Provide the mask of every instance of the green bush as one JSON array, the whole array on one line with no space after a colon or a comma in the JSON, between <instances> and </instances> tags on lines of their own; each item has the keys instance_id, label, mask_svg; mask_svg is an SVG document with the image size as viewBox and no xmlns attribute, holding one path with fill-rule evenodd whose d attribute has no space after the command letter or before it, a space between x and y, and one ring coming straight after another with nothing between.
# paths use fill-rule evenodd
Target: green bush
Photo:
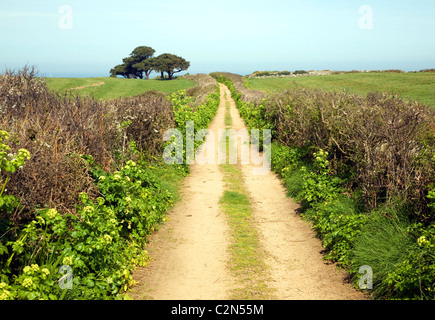
<instances>
[{"instance_id":1,"label":"green bush","mask_svg":"<svg viewBox=\"0 0 435 320\"><path fill-rule=\"evenodd\" d=\"M303 150L296 148L291 148L274 142L272 143L271 164L271 169L281 177L288 192L288 195L298 201L303 201L303 195L304 173L301 168L305 165L306 168L309 164L304 163L301 159L305 159L305 153Z\"/></svg>"},{"instance_id":2,"label":"green bush","mask_svg":"<svg viewBox=\"0 0 435 320\"><path fill-rule=\"evenodd\" d=\"M11 149L9 145L6 144L4 140L8 140L10 136L8 132L0 130L0 174L4 172L6 177L4 178L0 175L0 212L5 212L10 215L13 211L18 205L18 200L13 196L9 196L4 194L5 189L8 182L12 174L18 170L24 165L25 161L30 159L30 153L25 149L20 149L17 154L12 154L8 153ZM0 228L0 231L3 231L3 228ZM7 222L1 222L3 224Z\"/></svg>"},{"instance_id":3,"label":"green bush","mask_svg":"<svg viewBox=\"0 0 435 320\"><path fill-rule=\"evenodd\" d=\"M62 215L54 209L44 209L39 211L34 220L27 224L17 236L17 240L8 242L2 246L2 255L7 258L2 267L2 286L8 288L8 297L20 299L59 299L63 293L55 284L59 279L57 268L63 265L68 265L73 269L74 275L72 283L75 291L84 299L122 298L121 292L126 291L133 283L131 272L136 265L145 264L146 256L142 250L148 235L158 226L171 203L171 196L167 191L162 189L156 177L149 173L146 165L138 165L132 161L128 161L121 171L110 174L96 168L94 173L98 173L98 185L102 195L94 203L85 192L80 195L81 204L77 207L78 216L70 214ZM28 273L29 266L36 272ZM38 273L38 268L46 270Z\"/></svg>"},{"instance_id":4,"label":"green bush","mask_svg":"<svg viewBox=\"0 0 435 320\"><path fill-rule=\"evenodd\" d=\"M362 228L368 220L368 216L360 213L354 200L344 195L341 195L331 200L315 206L307 210L303 213L303 217L307 219L313 223L313 228L317 233L326 251L325 258L337 262L344 267L350 267L354 248L354 243L361 233Z\"/></svg>"},{"instance_id":5,"label":"green bush","mask_svg":"<svg viewBox=\"0 0 435 320\"><path fill-rule=\"evenodd\" d=\"M301 167L303 174L303 181L302 196L304 200L308 205L312 205L316 203L321 203L328 200L331 200L343 191L340 185L344 182L340 178L332 176L329 168L328 153L320 149L318 152L314 153L314 158L313 165L310 171L305 167Z\"/></svg>"},{"instance_id":6,"label":"green bush","mask_svg":"<svg viewBox=\"0 0 435 320\"><path fill-rule=\"evenodd\" d=\"M177 125L177 128L181 133L183 137L183 159L177 159L177 162L183 162L183 167L186 173L188 173L190 169L186 158L186 146L187 124L189 122L193 122L194 126L193 136L189 138L194 139L194 150L197 150L203 142L195 140L196 133L203 129L207 129L215 116L220 103L220 97L219 88L217 87L215 92L208 95L206 100L202 101L198 104L195 104L193 98L188 96L185 90L181 90L168 96L168 99L172 102L175 117L175 121ZM172 140L171 142L168 143L174 143Z\"/></svg>"}]
</instances>

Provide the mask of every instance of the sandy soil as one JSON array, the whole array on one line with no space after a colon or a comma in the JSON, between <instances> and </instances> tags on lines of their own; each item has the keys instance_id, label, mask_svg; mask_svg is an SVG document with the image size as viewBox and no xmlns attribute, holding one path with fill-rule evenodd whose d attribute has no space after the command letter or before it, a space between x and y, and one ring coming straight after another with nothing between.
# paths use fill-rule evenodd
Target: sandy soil
<instances>
[{"instance_id":1,"label":"sandy soil","mask_svg":"<svg viewBox=\"0 0 435 320\"><path fill-rule=\"evenodd\" d=\"M202 165L196 164L192 166L191 175L187 177L182 188L182 199L169 214L170 220L153 236L147 249L153 261L145 268L139 268L133 275L138 284L129 295L135 299L180 300L221 300L230 299L229 292L235 288L236 282L228 268L228 260L229 230L225 216L219 208L219 200L224 191L223 177L218 165ZM275 174L253 175L253 164L241 166L244 177L246 189L249 192L256 226L259 230L261 247L266 251L269 278L268 286L277 290L273 294L280 300L309 300L316 299L323 300L334 299L341 300L364 299L363 295L352 288L350 284L345 283L346 273L337 269L335 265L323 261L321 253L323 248L308 224L302 221L296 212L298 205L286 196L285 188ZM221 85L221 104L216 117L210 128L215 139L209 136L206 143L218 143L218 129L226 128L224 122L226 101L230 102L234 129L241 129L245 128L227 87Z\"/></svg>"},{"instance_id":2,"label":"sandy soil","mask_svg":"<svg viewBox=\"0 0 435 320\"><path fill-rule=\"evenodd\" d=\"M104 82L100 82L100 83L91 84L91 85L82 86L70 89L71 90L80 90L91 87L95 87L105 85L105 83Z\"/></svg>"}]
</instances>

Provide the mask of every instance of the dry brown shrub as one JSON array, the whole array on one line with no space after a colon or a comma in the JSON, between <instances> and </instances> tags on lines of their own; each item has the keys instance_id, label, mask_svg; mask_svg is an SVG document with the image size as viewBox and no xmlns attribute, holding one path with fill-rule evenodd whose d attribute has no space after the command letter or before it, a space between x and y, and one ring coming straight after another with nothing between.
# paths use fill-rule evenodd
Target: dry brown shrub
<instances>
[{"instance_id":1,"label":"dry brown shrub","mask_svg":"<svg viewBox=\"0 0 435 320\"><path fill-rule=\"evenodd\" d=\"M125 130L125 137L122 137L121 151L123 155L126 148L126 141L135 141L138 149L144 152L145 156L157 157L161 155L163 151L163 136L165 131L175 126L173 110L171 104L167 99L165 94L155 91L150 91L138 96L127 98L122 98L105 102L105 105L112 109L117 110L117 126L119 131L119 124L126 121L131 122Z\"/></svg>"},{"instance_id":2,"label":"dry brown shrub","mask_svg":"<svg viewBox=\"0 0 435 320\"><path fill-rule=\"evenodd\" d=\"M206 100L208 95L216 92L217 85L216 80L212 77L208 75L204 74L196 74L183 77L186 79L193 81L197 86L190 88L186 91L187 95L193 97L195 104L200 104Z\"/></svg>"},{"instance_id":3,"label":"dry brown shrub","mask_svg":"<svg viewBox=\"0 0 435 320\"><path fill-rule=\"evenodd\" d=\"M11 218L18 223L32 213L35 208L48 206L57 208L61 212L75 212L75 206L80 192L87 192L92 196L98 196L97 188L88 173L88 165L81 155L91 155L98 164L108 171L114 171L122 160L122 156L130 141L134 140L141 151L148 156L157 156L162 150L163 132L174 126L172 107L163 93L151 92L135 97L102 102L89 98L62 96L49 91L42 79L36 78L34 69L26 68L17 72L8 71L0 77L0 128L10 133L11 137L8 142L14 152L21 148L27 149L31 154L31 158L24 167L13 175L7 186L7 194L15 196L20 200L23 209ZM121 122L131 121L127 128L121 129Z\"/></svg>"},{"instance_id":4,"label":"dry brown shrub","mask_svg":"<svg viewBox=\"0 0 435 320\"><path fill-rule=\"evenodd\" d=\"M337 174L348 175L351 187L357 186L361 188L368 206L374 208L381 201L388 201L398 197L406 201L410 200L418 205L420 213L426 210L426 197L429 185L434 182L435 172L431 158L435 147L434 137L429 125L435 121L435 113L427 106L414 102L408 102L387 94L372 93L365 97L341 93L335 93L304 89L288 91L270 96L267 105L267 112L275 126L277 140L287 145L300 147L313 146L327 150L331 156L331 167Z\"/></svg>"}]
</instances>

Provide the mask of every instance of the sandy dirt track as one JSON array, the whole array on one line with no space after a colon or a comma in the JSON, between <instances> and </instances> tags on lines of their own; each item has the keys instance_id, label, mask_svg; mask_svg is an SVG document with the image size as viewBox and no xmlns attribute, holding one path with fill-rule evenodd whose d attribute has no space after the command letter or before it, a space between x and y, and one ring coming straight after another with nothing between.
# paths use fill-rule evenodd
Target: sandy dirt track
<instances>
[{"instance_id":1,"label":"sandy dirt track","mask_svg":"<svg viewBox=\"0 0 435 320\"><path fill-rule=\"evenodd\" d=\"M133 277L138 283L128 295L134 299L179 300L222 300L231 299L231 290L236 288L237 283L228 267L229 254L227 249L231 240L226 216L219 207L219 201L225 189L222 173L218 164L193 164L191 170L191 175L184 180L181 193L182 199L171 211L168 216L170 220L151 238L150 243L146 248L152 259L147 267L137 269ZM297 215L298 204L286 196L285 188L275 174L271 172L265 175L253 175L254 164L241 165L245 187L250 197L255 226L258 228L261 246L266 253L268 277L268 286L274 289L274 296L279 300L343 300L364 299L364 295L351 287L345 280L347 274L335 266L322 260L321 252L323 248L308 224ZM221 103L216 117L209 128L215 135L209 136L206 143L214 143L218 145L218 129L225 128L224 120L226 102L230 102L233 128L237 130L245 128L243 121L240 117L227 87L221 85Z\"/></svg>"}]
</instances>

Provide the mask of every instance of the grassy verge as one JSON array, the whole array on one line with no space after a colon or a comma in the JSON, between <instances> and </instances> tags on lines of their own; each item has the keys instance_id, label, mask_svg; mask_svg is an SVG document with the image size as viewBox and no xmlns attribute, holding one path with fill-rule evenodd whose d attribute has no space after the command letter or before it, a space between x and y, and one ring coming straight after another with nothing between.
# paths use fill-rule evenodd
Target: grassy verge
<instances>
[{"instance_id":1,"label":"grassy verge","mask_svg":"<svg viewBox=\"0 0 435 320\"><path fill-rule=\"evenodd\" d=\"M294 78L275 78L253 79L245 79L245 82L250 88L267 92L271 92L282 91L287 89L308 88L316 88L327 91L341 91L346 90L351 93L355 94L364 95L373 91L393 93L405 99L415 100L429 105L435 109L435 94L434 90L435 82L435 73L349 73L324 76L314 76Z\"/></svg>"},{"instance_id":2,"label":"grassy verge","mask_svg":"<svg viewBox=\"0 0 435 320\"><path fill-rule=\"evenodd\" d=\"M154 80L122 79L106 77L100 77L98 78L45 78L47 86L52 90L60 93L67 92L71 92L73 95L78 94L90 96L98 99L107 100L122 97L128 97L138 95L148 91L152 91L154 90L166 93L170 93L190 88L195 85L193 81L180 78L172 81L162 80ZM91 86L103 82L104 82L104 85L96 86ZM75 88L82 87L85 86L87 88L71 90Z\"/></svg>"},{"instance_id":3,"label":"grassy verge","mask_svg":"<svg viewBox=\"0 0 435 320\"><path fill-rule=\"evenodd\" d=\"M180 200L180 196L179 191L181 185L183 181L186 176L185 170L183 166L172 165L168 165L162 162L149 165L149 170L159 177L159 181L161 185L163 190L167 191L171 194L172 198L172 205L173 205Z\"/></svg>"},{"instance_id":4,"label":"grassy verge","mask_svg":"<svg viewBox=\"0 0 435 320\"><path fill-rule=\"evenodd\" d=\"M231 254L230 267L235 274L239 284L239 288L233 290L232 298L239 300L250 300L269 299L273 298L272 289L268 287L265 281L267 278L267 266L264 261L264 253L260 246L258 231L253 224L252 210L248 194L244 186L242 173L238 165L225 164L221 165L221 169L224 174L224 181L226 185L226 190L220 201L221 207L228 217L233 240L230 249ZM221 141L221 148L227 148L227 158L230 153L229 137ZM227 126L231 126L231 118L229 104L228 102L225 122Z\"/></svg>"}]
</instances>

